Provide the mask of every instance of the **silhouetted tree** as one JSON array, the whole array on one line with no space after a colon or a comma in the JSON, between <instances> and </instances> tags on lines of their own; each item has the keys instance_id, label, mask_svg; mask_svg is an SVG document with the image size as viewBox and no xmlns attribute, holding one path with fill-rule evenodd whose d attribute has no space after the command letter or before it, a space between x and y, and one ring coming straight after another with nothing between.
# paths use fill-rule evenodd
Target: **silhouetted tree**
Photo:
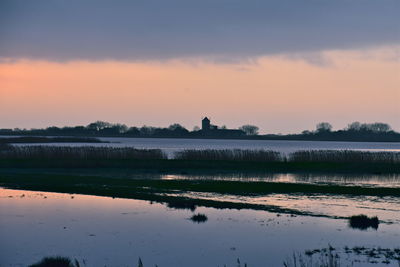
<instances>
[{"instance_id":1,"label":"silhouetted tree","mask_svg":"<svg viewBox=\"0 0 400 267\"><path fill-rule=\"evenodd\" d=\"M86 127L90 130L99 131L105 128L108 128L112 126L112 124L108 122L101 121L97 121L92 123L91 123Z\"/></svg>"},{"instance_id":2,"label":"silhouetted tree","mask_svg":"<svg viewBox=\"0 0 400 267\"><path fill-rule=\"evenodd\" d=\"M181 125L177 123L173 124L171 124L168 128L168 130L172 131L179 130L184 130L182 129L186 130L186 128L185 128Z\"/></svg>"},{"instance_id":3,"label":"silhouetted tree","mask_svg":"<svg viewBox=\"0 0 400 267\"><path fill-rule=\"evenodd\" d=\"M385 123L377 123L379 122L375 123L369 124L369 129L374 132L381 133L388 132L392 130L390 125Z\"/></svg>"},{"instance_id":4,"label":"silhouetted tree","mask_svg":"<svg viewBox=\"0 0 400 267\"><path fill-rule=\"evenodd\" d=\"M330 123L326 122L321 122L316 125L316 131L317 133L326 132L330 132L332 129L332 125Z\"/></svg>"},{"instance_id":5,"label":"silhouetted tree","mask_svg":"<svg viewBox=\"0 0 400 267\"><path fill-rule=\"evenodd\" d=\"M239 130L242 130L247 135L257 135L258 133L259 127L252 125L244 125L240 127L239 126Z\"/></svg>"},{"instance_id":6,"label":"silhouetted tree","mask_svg":"<svg viewBox=\"0 0 400 267\"><path fill-rule=\"evenodd\" d=\"M362 126L363 125L359 122L353 122L352 124L351 122L345 130L352 131L360 131Z\"/></svg>"},{"instance_id":7,"label":"silhouetted tree","mask_svg":"<svg viewBox=\"0 0 400 267\"><path fill-rule=\"evenodd\" d=\"M140 135L140 130L136 127L130 127L126 132L127 135L136 136Z\"/></svg>"},{"instance_id":8,"label":"silhouetted tree","mask_svg":"<svg viewBox=\"0 0 400 267\"><path fill-rule=\"evenodd\" d=\"M181 125L176 123L171 125L168 128L168 129L172 134L172 135L176 136L183 135L187 134L189 131Z\"/></svg>"},{"instance_id":9,"label":"silhouetted tree","mask_svg":"<svg viewBox=\"0 0 400 267\"><path fill-rule=\"evenodd\" d=\"M360 122L354 122L350 124L349 124L346 130L351 131L366 131L378 133L384 133L388 132L392 130L391 126L389 124L376 122L377 123L370 123L372 124L365 123L361 124Z\"/></svg>"},{"instance_id":10,"label":"silhouetted tree","mask_svg":"<svg viewBox=\"0 0 400 267\"><path fill-rule=\"evenodd\" d=\"M144 126L140 128L140 134L144 136L149 136L153 135L156 128L154 127L152 127L144 125Z\"/></svg>"}]
</instances>

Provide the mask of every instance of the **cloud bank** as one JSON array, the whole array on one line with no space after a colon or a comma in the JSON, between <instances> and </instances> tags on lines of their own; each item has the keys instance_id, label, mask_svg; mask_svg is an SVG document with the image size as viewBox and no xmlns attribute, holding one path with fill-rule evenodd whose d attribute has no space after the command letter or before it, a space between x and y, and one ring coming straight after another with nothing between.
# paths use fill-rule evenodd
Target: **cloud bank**
<instances>
[{"instance_id":1,"label":"cloud bank","mask_svg":"<svg viewBox=\"0 0 400 267\"><path fill-rule=\"evenodd\" d=\"M57 61L84 60L120 60L127 61L150 60L160 60L190 57L213 57L219 60L239 58L248 58L281 53L292 53L316 51L331 49L350 49L382 45L395 45L400 43L400 0L337 0L333 1L315 0L275 0L204 0L200 1L188 0L120 0L116 1L102 0L37 0L33 1L13 0L1 0L0 5L0 58L24 58Z\"/></svg>"}]
</instances>

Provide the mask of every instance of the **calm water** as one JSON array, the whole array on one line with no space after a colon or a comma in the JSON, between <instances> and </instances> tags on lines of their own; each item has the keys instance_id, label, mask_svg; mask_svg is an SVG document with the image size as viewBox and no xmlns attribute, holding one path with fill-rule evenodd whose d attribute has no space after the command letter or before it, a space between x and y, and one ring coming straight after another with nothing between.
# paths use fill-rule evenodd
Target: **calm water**
<instances>
[{"instance_id":1,"label":"calm water","mask_svg":"<svg viewBox=\"0 0 400 267\"><path fill-rule=\"evenodd\" d=\"M357 246L391 248L400 247L400 200L396 198L349 198L341 196L310 196L274 194L255 198L197 194L189 193L194 197L270 204L329 215L349 215L363 213L369 216L377 216L386 222L380 224L377 230L370 229L365 231L349 228L347 220L307 216L296 216L244 209L240 210L226 210L200 207L194 211L208 215L208 221L200 224L194 223L188 219L193 215L193 211L171 209L161 204L138 200L112 198L82 195L0 189L0 266L25 266L49 255L63 255L86 262L86 266L136 266L139 256L143 261L145 266L219 266L237 266L237 258L251 266L282 266L282 262L296 252L332 246L339 251L346 246L352 247ZM398 266L394 261L388 265L382 263L370 265L367 257L359 257L360 262L353 266ZM343 254L343 258L350 256Z\"/></svg>"},{"instance_id":2,"label":"calm water","mask_svg":"<svg viewBox=\"0 0 400 267\"><path fill-rule=\"evenodd\" d=\"M88 144L80 143L62 143L44 144L47 145L75 146L89 145L92 146L106 146L123 147L128 146L138 148L152 149L154 148L161 149L170 155L177 151L185 149L262 149L278 151L284 153L289 153L300 150L341 150L345 149L354 150L377 151L400 151L400 143L368 142L341 142L319 141L286 141L264 140L231 140L209 139L179 139L157 138L98 138L102 140L110 142L112 143L92 143Z\"/></svg>"}]
</instances>

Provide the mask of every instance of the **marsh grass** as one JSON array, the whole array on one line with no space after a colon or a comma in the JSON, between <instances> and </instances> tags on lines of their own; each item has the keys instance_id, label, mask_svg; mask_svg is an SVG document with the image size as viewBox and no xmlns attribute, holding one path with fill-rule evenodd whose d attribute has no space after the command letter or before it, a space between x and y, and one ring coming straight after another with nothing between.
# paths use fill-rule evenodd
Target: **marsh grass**
<instances>
[{"instance_id":1,"label":"marsh grass","mask_svg":"<svg viewBox=\"0 0 400 267\"><path fill-rule=\"evenodd\" d=\"M379 221L378 217L369 217L365 215L361 214L359 215L355 215L350 217L349 220L349 226L354 229L367 230L368 228L372 228L376 230L378 229L379 225Z\"/></svg>"},{"instance_id":2,"label":"marsh grass","mask_svg":"<svg viewBox=\"0 0 400 267\"><path fill-rule=\"evenodd\" d=\"M387 173L400 173L400 152L374 152L352 151L300 151L284 156L278 152L266 150L187 150L176 152L175 157L170 159L161 149L137 149L130 147L105 147L83 146L72 147L66 146L8 146L0 149L0 168L7 168L123 168L150 173L174 174L179 173L199 173L204 172L209 173L238 172L247 173L251 172L266 173L370 173L378 174Z\"/></svg>"},{"instance_id":3,"label":"marsh grass","mask_svg":"<svg viewBox=\"0 0 400 267\"><path fill-rule=\"evenodd\" d=\"M221 150L209 149L204 150L185 150L176 152L174 158L178 160L213 160L236 161L248 161L271 162L279 162L283 160L281 153L279 152L268 150L255 150L229 149Z\"/></svg>"},{"instance_id":4,"label":"marsh grass","mask_svg":"<svg viewBox=\"0 0 400 267\"><path fill-rule=\"evenodd\" d=\"M252 150L230 149L219 150L215 149L208 149L204 150L185 150L176 152L174 158L178 160L210 160L233 161L248 161L271 162L318 162L341 163L400 163L400 152L373 152L365 151L343 150L304 150L291 153L287 156L283 155L279 152L268 150Z\"/></svg>"},{"instance_id":5,"label":"marsh grass","mask_svg":"<svg viewBox=\"0 0 400 267\"><path fill-rule=\"evenodd\" d=\"M6 137L0 138L0 144L3 143L57 143L107 143L109 142L102 141L99 139L91 137L40 137L29 136L25 137L12 137L8 138Z\"/></svg>"},{"instance_id":6,"label":"marsh grass","mask_svg":"<svg viewBox=\"0 0 400 267\"><path fill-rule=\"evenodd\" d=\"M297 151L290 154L287 160L291 162L321 162L344 163L392 163L396 164L400 163L400 152L371 152L365 151L343 150L312 150L308 151Z\"/></svg>"},{"instance_id":7,"label":"marsh grass","mask_svg":"<svg viewBox=\"0 0 400 267\"><path fill-rule=\"evenodd\" d=\"M159 149L138 149L127 147L103 147L83 146L79 147L57 146L8 146L7 149L0 150L0 159L46 159L50 160L54 159L77 160L111 160L150 159L165 159L167 158L166 154Z\"/></svg>"}]
</instances>

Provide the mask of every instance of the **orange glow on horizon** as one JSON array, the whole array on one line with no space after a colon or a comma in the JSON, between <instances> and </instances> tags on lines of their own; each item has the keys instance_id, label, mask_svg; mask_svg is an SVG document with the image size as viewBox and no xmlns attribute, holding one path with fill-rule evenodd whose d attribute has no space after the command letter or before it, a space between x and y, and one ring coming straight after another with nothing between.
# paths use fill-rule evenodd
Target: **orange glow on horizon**
<instances>
[{"instance_id":1,"label":"orange glow on horizon","mask_svg":"<svg viewBox=\"0 0 400 267\"><path fill-rule=\"evenodd\" d=\"M316 121L331 121L338 129L355 120L363 121L381 121L390 123L396 130L400 130L399 118L400 114L400 63L398 58L389 58L399 47L366 51L328 51L321 54L327 63L323 65L312 64L302 59L292 59L281 56L259 58L255 64L242 63L230 64L220 64L203 61L189 61L181 60L162 62L118 62L114 61L92 62L82 62L78 61L63 63L24 60L0 64L0 128L11 127L37 127L85 124L95 120L104 120L139 126L144 124L162 126L175 122L181 123L189 128L197 124L201 115L208 115L216 119L216 124L226 124L230 127L236 127L246 123L252 123L260 126L264 132L293 132L314 127Z\"/></svg>"}]
</instances>

